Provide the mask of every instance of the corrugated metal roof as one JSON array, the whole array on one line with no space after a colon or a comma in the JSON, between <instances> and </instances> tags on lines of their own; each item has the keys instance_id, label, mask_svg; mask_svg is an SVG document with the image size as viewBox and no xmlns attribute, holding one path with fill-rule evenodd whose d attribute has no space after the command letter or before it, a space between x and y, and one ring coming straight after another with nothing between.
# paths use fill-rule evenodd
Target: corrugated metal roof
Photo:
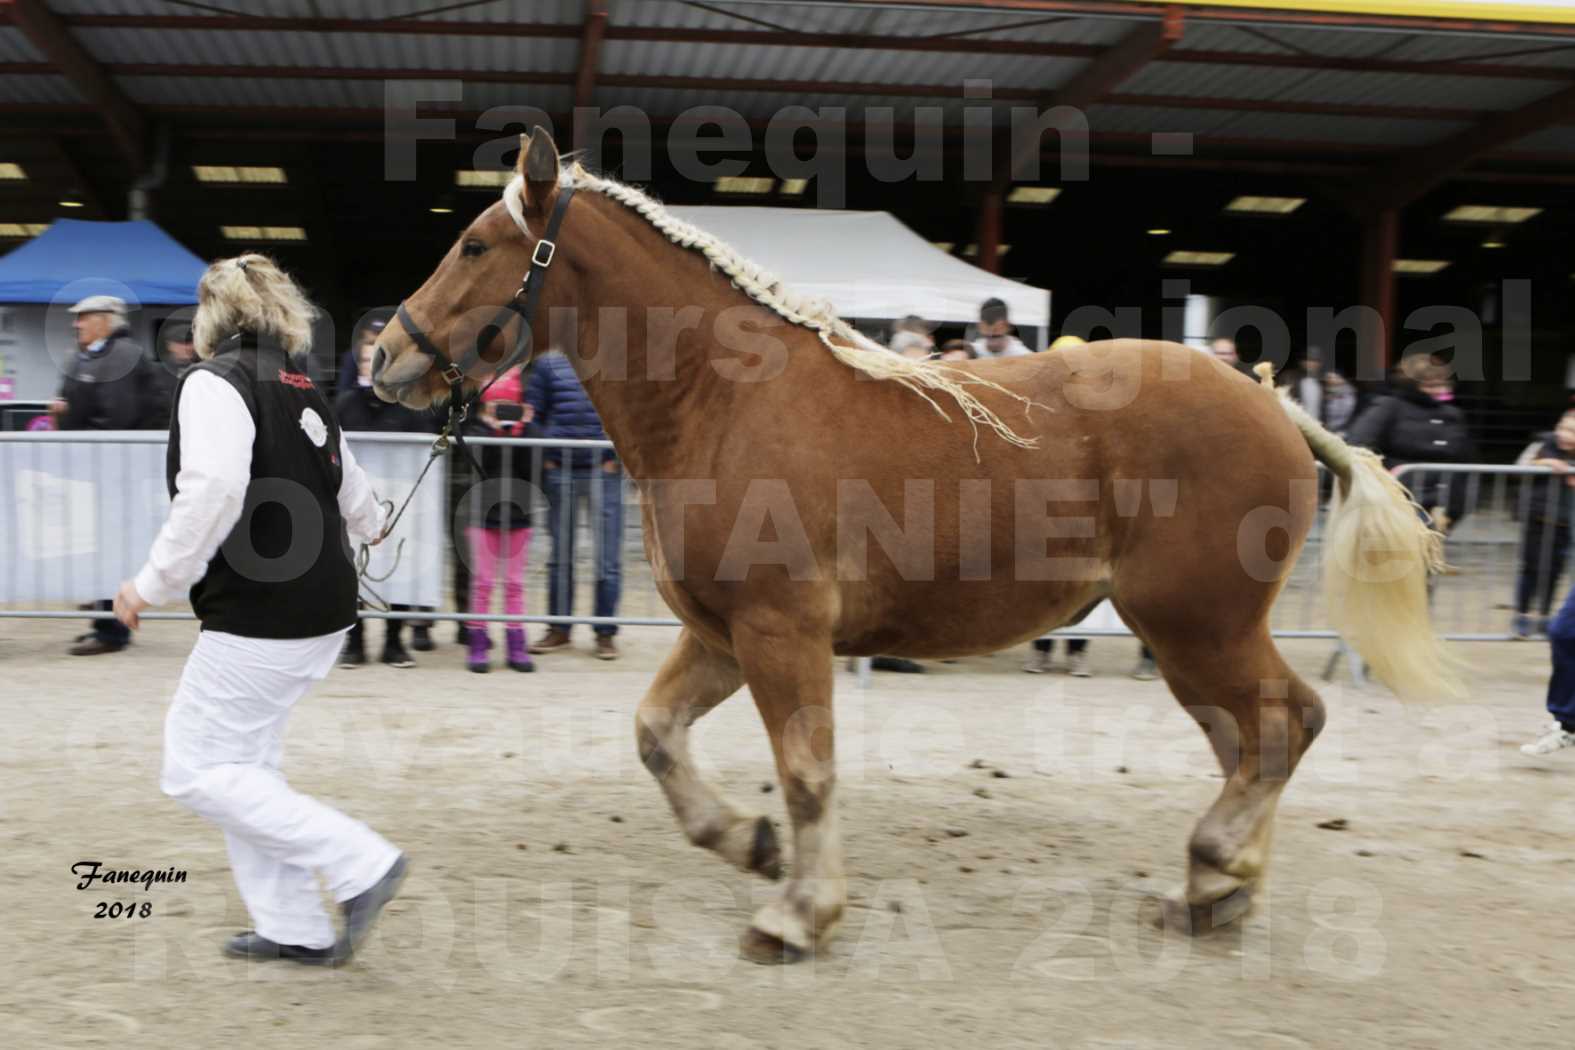
<instances>
[{"instance_id":1,"label":"corrugated metal roof","mask_svg":"<svg viewBox=\"0 0 1575 1050\"><path fill-rule=\"evenodd\" d=\"M1415 35L1404 44L1384 57L1398 60L1419 61L1482 62L1507 65L1575 67L1575 44L1563 45L1471 36L1437 35Z\"/></svg>"},{"instance_id":2,"label":"corrugated metal roof","mask_svg":"<svg viewBox=\"0 0 1575 1050\"><path fill-rule=\"evenodd\" d=\"M1507 148L1512 151L1541 152L1560 152L1575 153L1575 126L1560 126L1547 128L1514 142Z\"/></svg>"},{"instance_id":3,"label":"corrugated metal roof","mask_svg":"<svg viewBox=\"0 0 1575 1050\"><path fill-rule=\"evenodd\" d=\"M1488 110L1507 110L1516 108L1566 86L1557 82L1526 80L1473 80L1467 85L1460 84L1459 79L1414 74L1302 71L1311 75L1281 93L1268 97L1310 101L1361 104L1460 106Z\"/></svg>"},{"instance_id":4,"label":"corrugated metal roof","mask_svg":"<svg viewBox=\"0 0 1575 1050\"><path fill-rule=\"evenodd\" d=\"M1013 55L982 57L976 55L875 51L835 48L767 47L730 47L713 45L609 40L604 46L601 72L608 74L717 77L800 82L820 80L880 84L956 84L959 96L964 78L986 77L1003 89L1046 90L1061 83L1084 65L1087 60Z\"/></svg>"},{"instance_id":5,"label":"corrugated metal roof","mask_svg":"<svg viewBox=\"0 0 1575 1050\"><path fill-rule=\"evenodd\" d=\"M1228 137L1257 138L1394 146L1419 145L1438 141L1467 126L1463 122L1403 120L1253 112L1239 114L1213 130L1215 134Z\"/></svg>"},{"instance_id":6,"label":"corrugated metal roof","mask_svg":"<svg viewBox=\"0 0 1575 1050\"><path fill-rule=\"evenodd\" d=\"M1282 69L1269 67L1166 62L1158 61L1148 65L1116 88L1119 93L1168 95L1199 98L1267 98L1287 90L1310 75L1311 71L1300 69Z\"/></svg>"},{"instance_id":7,"label":"corrugated metal roof","mask_svg":"<svg viewBox=\"0 0 1575 1050\"><path fill-rule=\"evenodd\" d=\"M915 99L906 97L862 96L855 99L844 95L750 92L726 94L689 90L598 87L595 103L605 109L615 105L631 105L658 118L673 117L691 108L701 106L720 106L731 109L750 121L768 121L790 107L806 107L812 110L843 110L842 119L849 123L863 123L873 115L868 111L889 108L900 125L911 123L916 109L927 108L941 111L949 127L960 127L964 99ZM1010 105L1000 102L994 105L998 120L1005 121Z\"/></svg>"},{"instance_id":8,"label":"corrugated metal roof","mask_svg":"<svg viewBox=\"0 0 1575 1050\"><path fill-rule=\"evenodd\" d=\"M9 26L0 27L0 61L11 62L40 62L45 60L43 55L37 50L20 30Z\"/></svg>"},{"instance_id":9,"label":"corrugated metal roof","mask_svg":"<svg viewBox=\"0 0 1575 1050\"><path fill-rule=\"evenodd\" d=\"M64 76L0 74L0 104L27 104L82 103L83 99Z\"/></svg>"}]
</instances>

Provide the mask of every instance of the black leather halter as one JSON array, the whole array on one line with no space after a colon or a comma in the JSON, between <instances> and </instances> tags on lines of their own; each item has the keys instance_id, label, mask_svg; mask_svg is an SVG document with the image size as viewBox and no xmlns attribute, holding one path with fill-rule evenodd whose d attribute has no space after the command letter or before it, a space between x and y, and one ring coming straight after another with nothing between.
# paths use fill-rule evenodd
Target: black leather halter
<instances>
[{"instance_id":1,"label":"black leather halter","mask_svg":"<svg viewBox=\"0 0 1575 1050\"><path fill-rule=\"evenodd\" d=\"M471 406L491 384L516 363L530 354L533 342L532 321L538 305L547 270L555 256L557 236L575 187L565 178L560 184L557 198L543 237L534 246L530 263L519 288L487 327L505 331L514 314L520 320L520 330L512 349L496 367L492 379L467 399L462 397L464 377L481 359L480 339L457 359L441 350L414 321L403 302L397 308L396 315L403 329L422 352L434 358L449 389L449 424L444 433L460 439L459 427Z\"/></svg>"}]
</instances>

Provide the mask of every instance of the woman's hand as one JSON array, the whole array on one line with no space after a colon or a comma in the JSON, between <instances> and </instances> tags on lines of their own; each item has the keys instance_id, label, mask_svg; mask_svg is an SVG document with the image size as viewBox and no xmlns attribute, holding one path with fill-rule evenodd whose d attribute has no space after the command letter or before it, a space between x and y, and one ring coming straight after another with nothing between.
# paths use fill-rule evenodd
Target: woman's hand
<instances>
[{"instance_id":1,"label":"woman's hand","mask_svg":"<svg viewBox=\"0 0 1575 1050\"><path fill-rule=\"evenodd\" d=\"M113 601L113 612L117 620L133 630L138 629L140 624L139 613L149 608L149 603L140 596L131 580L125 580Z\"/></svg>"},{"instance_id":2,"label":"woman's hand","mask_svg":"<svg viewBox=\"0 0 1575 1050\"><path fill-rule=\"evenodd\" d=\"M602 468L603 472L609 474L617 474L620 469L618 461L611 459L603 461Z\"/></svg>"}]
</instances>

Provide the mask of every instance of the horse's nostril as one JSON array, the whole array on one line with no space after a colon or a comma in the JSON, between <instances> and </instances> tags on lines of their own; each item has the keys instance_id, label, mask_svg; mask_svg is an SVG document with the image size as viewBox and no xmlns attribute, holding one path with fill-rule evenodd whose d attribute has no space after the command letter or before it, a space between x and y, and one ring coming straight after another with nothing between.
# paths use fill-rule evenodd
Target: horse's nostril
<instances>
[{"instance_id":1,"label":"horse's nostril","mask_svg":"<svg viewBox=\"0 0 1575 1050\"><path fill-rule=\"evenodd\" d=\"M371 374L374 381L381 373L385 363L385 352L381 346L376 346L373 353Z\"/></svg>"}]
</instances>

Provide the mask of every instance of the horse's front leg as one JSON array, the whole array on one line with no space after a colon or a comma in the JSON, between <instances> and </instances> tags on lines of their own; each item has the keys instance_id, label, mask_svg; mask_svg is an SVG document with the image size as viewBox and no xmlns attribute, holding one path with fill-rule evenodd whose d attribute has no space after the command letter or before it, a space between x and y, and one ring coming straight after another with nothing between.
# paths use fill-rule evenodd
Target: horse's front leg
<instances>
[{"instance_id":1,"label":"horse's front leg","mask_svg":"<svg viewBox=\"0 0 1575 1050\"><path fill-rule=\"evenodd\" d=\"M846 904L846 882L834 800L835 773L832 705L833 677L829 637L775 615L768 627L734 628L734 649L768 732L793 831L794 849L790 876L779 895L757 912L743 940L744 955L759 962L793 962L805 957L830 938Z\"/></svg>"},{"instance_id":2,"label":"horse's front leg","mask_svg":"<svg viewBox=\"0 0 1575 1050\"><path fill-rule=\"evenodd\" d=\"M776 879L781 872L780 853L772 823L765 817L739 811L702 780L689 752L690 725L735 692L744 680L732 657L708 648L687 628L662 666L637 712L636 733L641 761L657 779L689 841L713 851L740 868Z\"/></svg>"}]
</instances>

